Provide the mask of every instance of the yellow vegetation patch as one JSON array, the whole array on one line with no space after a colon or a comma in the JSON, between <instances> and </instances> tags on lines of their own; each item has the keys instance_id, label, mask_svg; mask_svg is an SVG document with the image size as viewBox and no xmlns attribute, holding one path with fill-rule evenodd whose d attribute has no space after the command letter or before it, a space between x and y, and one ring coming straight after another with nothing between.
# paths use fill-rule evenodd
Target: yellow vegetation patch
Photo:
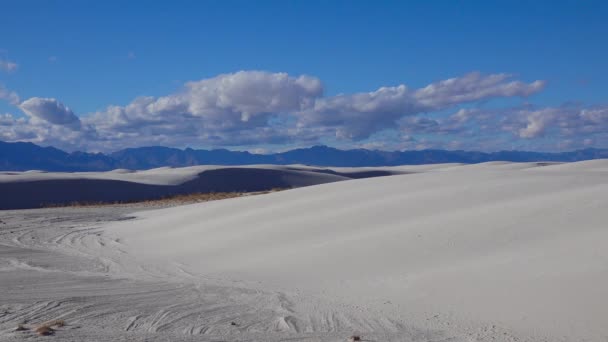
<instances>
[{"instance_id":1,"label":"yellow vegetation patch","mask_svg":"<svg viewBox=\"0 0 608 342\"><path fill-rule=\"evenodd\" d=\"M219 200L252 195L265 194L285 190L281 188L277 188L266 191L254 192L226 192L204 193L181 194L164 197L157 199L138 201L125 201L103 202L73 202L61 204L53 204L45 205L43 206L49 208L62 207L90 207L105 206L128 205L136 204L144 206L166 206L186 204L203 202Z\"/></svg>"}]
</instances>

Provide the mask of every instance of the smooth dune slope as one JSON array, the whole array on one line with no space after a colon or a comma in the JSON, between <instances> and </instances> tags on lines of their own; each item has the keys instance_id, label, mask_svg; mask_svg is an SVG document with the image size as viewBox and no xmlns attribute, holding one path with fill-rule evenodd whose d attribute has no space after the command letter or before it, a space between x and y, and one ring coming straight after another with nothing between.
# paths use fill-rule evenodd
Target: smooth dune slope
<instances>
[{"instance_id":1,"label":"smooth dune slope","mask_svg":"<svg viewBox=\"0 0 608 342\"><path fill-rule=\"evenodd\" d=\"M512 341L513 336L526 336L531 340L568 341L604 341L608 336L608 182L608 160L560 165L497 163L470 165L445 165L428 169L419 168L415 174L354 180L292 190L260 196L233 199L139 213L137 220L117 223L108 227L106 232L119 238L129 254L145 265L169 271L177 266L190 276L234 282L240 286L277 290L299 299L304 315L314 315L314 306L305 306L307 296L345 304L344 309L362 307L382 315L424 327L437 328L436 321L444 322L442 329L474 330L489 326L499 327L513 334L496 336L496 340Z\"/></svg>"}]
</instances>

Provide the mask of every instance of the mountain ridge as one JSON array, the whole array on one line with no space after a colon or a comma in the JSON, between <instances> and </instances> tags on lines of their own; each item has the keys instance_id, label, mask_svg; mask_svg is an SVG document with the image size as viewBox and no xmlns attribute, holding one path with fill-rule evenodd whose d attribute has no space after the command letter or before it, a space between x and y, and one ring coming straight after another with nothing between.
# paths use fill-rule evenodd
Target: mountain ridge
<instances>
[{"instance_id":1,"label":"mountain ridge","mask_svg":"<svg viewBox=\"0 0 608 342\"><path fill-rule=\"evenodd\" d=\"M182 149L159 146L149 146L134 148L128 148L107 154L100 153L76 152L69 153L53 147L44 147L28 142L16 142L12 143L0 141L0 171L19 171L34 170L71 172L80 171L107 171L120 168L131 169L147 169L166 166L177 167L212 164L221 165L272 164L280 165L295 164L341 167L388 166L412 164L424 164L458 162L463 163L476 163L492 161L503 161L522 162L545 161L568 162L595 159L608 158L608 149L591 148L566 152L545 152L511 151L485 152L474 151L433 149L425 150L390 151L359 149L342 150L322 145L295 149L284 152L269 154L257 154L245 151L232 151L224 149L205 150L188 148Z\"/></svg>"}]
</instances>

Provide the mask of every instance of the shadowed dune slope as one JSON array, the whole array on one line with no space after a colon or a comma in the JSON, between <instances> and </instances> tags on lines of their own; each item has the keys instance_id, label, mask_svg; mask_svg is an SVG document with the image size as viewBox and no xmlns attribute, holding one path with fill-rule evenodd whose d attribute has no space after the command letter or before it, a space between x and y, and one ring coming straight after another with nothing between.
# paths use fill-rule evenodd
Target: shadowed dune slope
<instances>
[{"instance_id":1,"label":"shadowed dune slope","mask_svg":"<svg viewBox=\"0 0 608 342\"><path fill-rule=\"evenodd\" d=\"M74 203L127 202L159 199L169 196L196 193L229 192L246 192L265 191L277 188L293 188L360 178L384 176L401 173L397 170L371 170L342 172L325 169L292 166L287 167L258 165L247 167L222 167L214 166L179 168L162 168L144 171L117 170L108 172L87 173L7 172L0 174L0 209L18 209L33 208Z\"/></svg>"}]
</instances>

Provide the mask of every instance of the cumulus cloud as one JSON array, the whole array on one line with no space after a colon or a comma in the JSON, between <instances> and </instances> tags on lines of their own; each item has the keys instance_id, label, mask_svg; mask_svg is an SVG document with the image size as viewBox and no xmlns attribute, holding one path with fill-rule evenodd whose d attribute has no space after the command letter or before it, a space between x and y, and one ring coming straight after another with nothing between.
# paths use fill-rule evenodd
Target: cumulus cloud
<instances>
[{"instance_id":1,"label":"cumulus cloud","mask_svg":"<svg viewBox=\"0 0 608 342\"><path fill-rule=\"evenodd\" d=\"M415 91L415 99L424 106L430 109L440 109L452 105L482 100L497 97L524 97L529 96L542 90L545 86L545 82L538 80L528 84L520 81L511 81L511 75L505 74L499 74L483 75L477 72L473 72L459 78L453 78L431 84Z\"/></svg>"},{"instance_id":2,"label":"cumulus cloud","mask_svg":"<svg viewBox=\"0 0 608 342\"><path fill-rule=\"evenodd\" d=\"M42 120L33 120L28 117L16 117L9 113L0 115L0 140L7 141L30 141L35 143L46 144L74 150L81 149L82 141L87 139L82 132L73 130L69 127L54 125Z\"/></svg>"},{"instance_id":3,"label":"cumulus cloud","mask_svg":"<svg viewBox=\"0 0 608 342\"><path fill-rule=\"evenodd\" d=\"M530 105L508 108L483 109L478 103L498 98L527 97L541 91L545 85L544 81L522 82L506 74L486 74L474 73L440 81L415 89L402 85L383 87L371 92L324 96L322 82L317 78L259 71L241 71L187 83L177 92L161 97L139 97L123 106L113 105L97 112L84 114L80 118L68 107L56 99L34 97L20 103L16 93L0 87L0 97L18 106L27 116L18 118L8 114L0 115L0 140L28 140L69 149L113 150L129 146L157 145L178 146L247 146L281 144L311 144L330 139L342 139L341 144L354 144L358 146L391 146L395 148L480 148L470 144L477 143L487 147L489 141L499 141L506 136L519 141L535 141L550 136L569 146L586 146L608 142L608 107L587 108L579 106L536 108Z\"/></svg>"},{"instance_id":4,"label":"cumulus cloud","mask_svg":"<svg viewBox=\"0 0 608 342\"><path fill-rule=\"evenodd\" d=\"M281 121L280 117L310 107L324 91L320 80L306 75L293 77L285 73L271 73L259 71L242 71L236 73L219 75L213 78L186 83L183 89L177 93L161 97L139 97L126 106L111 106L82 119L85 124L95 127L100 134L110 140L136 136L140 137L153 135L157 137L167 136L167 140L174 139L191 143L200 141L209 143L227 145L241 145L241 141L253 141L257 135L259 143L278 143L286 139L289 132L285 128L280 132L272 121Z\"/></svg>"},{"instance_id":5,"label":"cumulus cloud","mask_svg":"<svg viewBox=\"0 0 608 342\"><path fill-rule=\"evenodd\" d=\"M297 111L311 104L323 91L320 80L310 76L291 77L284 73L250 72L241 71L233 74L225 74L209 79L187 83L181 92L167 96L157 98L151 97L139 97L126 106L110 106L104 111L93 114L91 121L102 121L107 128L115 127L128 128L133 125L148 124L155 125L173 122L178 118L197 118L200 123L211 129L228 129L241 127L264 126L270 116Z\"/></svg>"},{"instance_id":6,"label":"cumulus cloud","mask_svg":"<svg viewBox=\"0 0 608 342\"><path fill-rule=\"evenodd\" d=\"M0 71L8 72L8 73L16 71L18 68L18 64L14 62L1 57L0 58Z\"/></svg>"},{"instance_id":7,"label":"cumulus cloud","mask_svg":"<svg viewBox=\"0 0 608 342\"><path fill-rule=\"evenodd\" d=\"M37 137L32 131L32 126L23 118L17 119L12 115L8 113L0 115L0 140L8 141L29 140L33 140Z\"/></svg>"},{"instance_id":8,"label":"cumulus cloud","mask_svg":"<svg viewBox=\"0 0 608 342\"><path fill-rule=\"evenodd\" d=\"M64 104L53 98L43 98L33 97L21 103L19 106L27 115L36 120L42 120L55 125L70 126L68 127L76 128L80 126L80 120L69 107L65 106Z\"/></svg>"},{"instance_id":9,"label":"cumulus cloud","mask_svg":"<svg viewBox=\"0 0 608 342\"><path fill-rule=\"evenodd\" d=\"M433 118L422 116L416 116L406 117L398 121L401 133L409 134L437 134L442 135L453 134L464 135L466 131L475 128L488 128L486 124L500 119L502 114L492 111L482 110L474 108L463 108L446 117L438 118Z\"/></svg>"},{"instance_id":10,"label":"cumulus cloud","mask_svg":"<svg viewBox=\"0 0 608 342\"><path fill-rule=\"evenodd\" d=\"M494 141L492 148L500 148L500 142L507 146L511 144L529 146L529 142L535 141L535 146L547 149L582 148L597 144L603 145L608 144L608 106L585 107L578 105L570 105L558 107L537 107L529 105L519 107L490 109L462 109L449 116L440 118L434 118L422 116L408 117L400 120L400 130L403 135L421 134L439 136L450 136L466 138L473 147L478 148L474 140L479 139L483 140L487 148L488 141ZM556 143L551 147L547 141L540 141L548 138ZM506 134L508 139L502 136Z\"/></svg>"},{"instance_id":11,"label":"cumulus cloud","mask_svg":"<svg viewBox=\"0 0 608 342\"><path fill-rule=\"evenodd\" d=\"M31 98L21 103L12 103L24 112L26 116L17 116L7 113L0 115L0 140L7 141L29 141L46 145L51 145L72 150L81 150L95 145L100 139L93 127L83 126L77 116L66 106L55 99L49 98Z\"/></svg>"},{"instance_id":12,"label":"cumulus cloud","mask_svg":"<svg viewBox=\"0 0 608 342\"><path fill-rule=\"evenodd\" d=\"M483 75L479 73L471 73L459 78L453 78L431 84L419 89L410 89L404 85L393 87L383 87L373 92L337 96L317 100L313 108L301 113L299 122L299 126L334 126L338 137L356 140L363 139L380 130L398 127L397 119L431 111L435 111L458 105L501 97L528 96L542 90L546 84L542 81L535 81L529 84L518 81L510 81L511 76L504 74Z\"/></svg>"},{"instance_id":13,"label":"cumulus cloud","mask_svg":"<svg viewBox=\"0 0 608 342\"><path fill-rule=\"evenodd\" d=\"M504 125L506 129L517 134L519 137L528 139L540 137L549 133L556 133L563 136L590 135L608 131L608 106L589 108L583 108L576 106L566 106L554 108L528 109L520 110L516 112L512 119L508 120L508 125Z\"/></svg>"},{"instance_id":14,"label":"cumulus cloud","mask_svg":"<svg viewBox=\"0 0 608 342\"><path fill-rule=\"evenodd\" d=\"M0 126L10 126L14 125L16 120L15 119L11 114L7 113L3 114L0 114Z\"/></svg>"},{"instance_id":15,"label":"cumulus cloud","mask_svg":"<svg viewBox=\"0 0 608 342\"><path fill-rule=\"evenodd\" d=\"M527 121L524 127L518 129L518 133L519 137L524 138L532 138L537 137L541 135L545 132L546 127L554 120L554 116L552 115L553 109L545 109L531 112L525 114L525 121Z\"/></svg>"},{"instance_id":16,"label":"cumulus cloud","mask_svg":"<svg viewBox=\"0 0 608 342\"><path fill-rule=\"evenodd\" d=\"M160 97L140 97L125 106L111 106L82 119L83 123L95 127L99 134L110 141L123 139L127 136L134 142L136 137L155 136L157 140L164 136L169 140L171 136L180 137L179 141L203 142L221 145L242 145L242 141L265 143L279 143L298 140L309 141L329 135L358 141L384 129L397 127L400 118L461 104L498 97L527 96L541 90L545 83L539 81L528 84L518 81L512 81L508 75L500 74L486 76L476 73L431 84L423 88L411 90L404 85L381 88L373 92L323 97L323 83L317 78L305 75L296 77L283 73L273 73L258 71L241 71L198 81L188 82L180 92Z\"/></svg>"}]
</instances>

